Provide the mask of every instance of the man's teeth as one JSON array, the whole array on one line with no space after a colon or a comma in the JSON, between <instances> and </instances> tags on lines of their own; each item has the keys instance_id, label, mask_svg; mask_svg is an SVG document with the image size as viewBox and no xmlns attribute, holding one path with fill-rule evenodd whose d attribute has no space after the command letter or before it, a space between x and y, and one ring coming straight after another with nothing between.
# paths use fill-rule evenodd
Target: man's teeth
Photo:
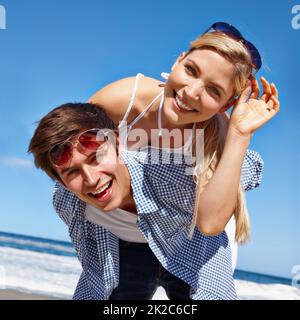
<instances>
[{"instance_id":1,"label":"man's teeth","mask_svg":"<svg viewBox=\"0 0 300 320\"><path fill-rule=\"evenodd\" d=\"M194 111L194 109L187 106L181 101L177 95L176 95L175 99L178 106L183 109L189 111Z\"/></svg>"},{"instance_id":2,"label":"man's teeth","mask_svg":"<svg viewBox=\"0 0 300 320\"><path fill-rule=\"evenodd\" d=\"M108 182L103 186L101 188L94 192L91 193L94 195L96 195L102 192L106 189L107 189L110 184L110 181Z\"/></svg>"}]
</instances>

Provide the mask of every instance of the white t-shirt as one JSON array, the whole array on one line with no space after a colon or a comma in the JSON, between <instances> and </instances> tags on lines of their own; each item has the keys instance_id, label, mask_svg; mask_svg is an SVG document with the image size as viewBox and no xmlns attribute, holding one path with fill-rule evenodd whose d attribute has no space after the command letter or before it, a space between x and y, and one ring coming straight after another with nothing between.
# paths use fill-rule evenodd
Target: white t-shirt
<instances>
[{"instance_id":1,"label":"white t-shirt","mask_svg":"<svg viewBox=\"0 0 300 320\"><path fill-rule=\"evenodd\" d=\"M95 224L100 225L117 236L119 238L125 241L143 243L147 243L147 242L137 225L137 215L133 213L120 209L119 208L109 212L104 212L88 204L87 205L85 211L86 219Z\"/></svg>"}]
</instances>

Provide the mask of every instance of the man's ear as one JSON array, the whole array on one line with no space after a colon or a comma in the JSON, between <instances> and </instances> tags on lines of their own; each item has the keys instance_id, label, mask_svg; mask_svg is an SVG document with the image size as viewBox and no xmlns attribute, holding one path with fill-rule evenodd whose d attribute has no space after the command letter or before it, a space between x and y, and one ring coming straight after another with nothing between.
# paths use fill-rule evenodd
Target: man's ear
<instances>
[{"instance_id":1,"label":"man's ear","mask_svg":"<svg viewBox=\"0 0 300 320\"><path fill-rule=\"evenodd\" d=\"M171 69L172 70L185 58L187 53L186 52L182 52L173 65Z\"/></svg>"},{"instance_id":2,"label":"man's ear","mask_svg":"<svg viewBox=\"0 0 300 320\"><path fill-rule=\"evenodd\" d=\"M236 101L237 103L238 98L232 97L234 98L230 98L224 106L220 109L219 113L223 113L225 112L234 105L235 105Z\"/></svg>"}]
</instances>

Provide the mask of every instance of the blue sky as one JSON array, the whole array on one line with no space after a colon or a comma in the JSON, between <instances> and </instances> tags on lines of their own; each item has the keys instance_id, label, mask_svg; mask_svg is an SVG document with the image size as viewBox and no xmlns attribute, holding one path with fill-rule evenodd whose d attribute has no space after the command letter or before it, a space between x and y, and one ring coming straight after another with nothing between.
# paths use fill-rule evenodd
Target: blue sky
<instances>
[{"instance_id":1,"label":"blue sky","mask_svg":"<svg viewBox=\"0 0 300 320\"><path fill-rule=\"evenodd\" d=\"M0 0L6 11L6 30L0 30L0 104L1 112L0 143L1 207L0 230L57 239L69 239L66 228L56 215L51 204L53 184L47 176L34 168L31 157L26 154L27 147L35 127L34 123L54 107L68 101L85 101L97 90L109 82L141 72L148 76L159 78L162 71L167 72L178 55L188 48L189 43L215 21L230 21L252 42L258 47L263 56L264 64L259 74L276 83L280 91L281 111L272 121L254 134L250 147L259 152L266 163L262 186L246 195L252 223L252 242L239 250L239 269L287 277L292 277L291 270L294 265L300 265L300 199L300 183L299 120L300 30L292 29L292 9L299 1L264 1L252 0L250 4L240 1L159 0L145 1L63 0Z\"/></svg>"}]
</instances>

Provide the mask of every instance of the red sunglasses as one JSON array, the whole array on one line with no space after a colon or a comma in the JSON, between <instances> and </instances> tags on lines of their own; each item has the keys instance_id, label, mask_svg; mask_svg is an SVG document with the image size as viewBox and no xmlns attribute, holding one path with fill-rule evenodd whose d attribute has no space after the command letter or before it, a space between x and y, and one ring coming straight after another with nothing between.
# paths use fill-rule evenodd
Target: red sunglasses
<instances>
[{"instance_id":1,"label":"red sunglasses","mask_svg":"<svg viewBox=\"0 0 300 320\"><path fill-rule=\"evenodd\" d=\"M72 157L73 152L73 148L80 146L80 152L88 156L102 147L105 146L108 140L108 136L107 132L102 129L94 128L83 132L78 135L77 138L71 137L64 142L56 145L50 149L49 154L49 158L52 164L56 167L60 167L68 164ZM74 139L74 142L69 141Z\"/></svg>"}]
</instances>

